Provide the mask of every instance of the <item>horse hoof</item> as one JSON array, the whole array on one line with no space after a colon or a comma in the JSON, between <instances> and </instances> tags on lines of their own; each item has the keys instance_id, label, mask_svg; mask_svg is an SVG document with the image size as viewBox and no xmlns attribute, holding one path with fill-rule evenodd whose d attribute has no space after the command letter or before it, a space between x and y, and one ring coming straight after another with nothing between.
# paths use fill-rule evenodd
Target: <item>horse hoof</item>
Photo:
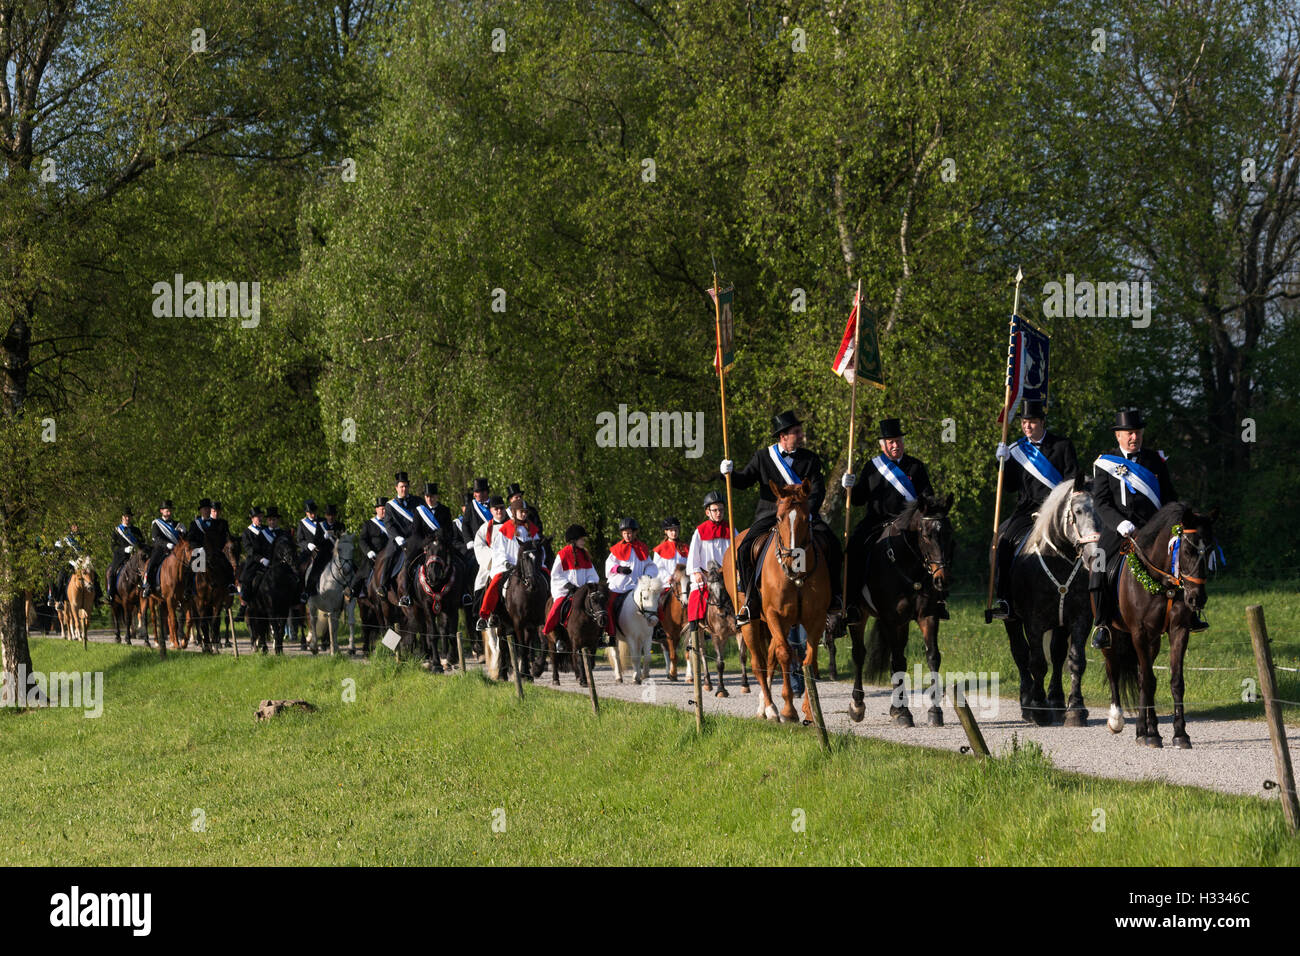
<instances>
[{"instance_id":1,"label":"horse hoof","mask_svg":"<svg viewBox=\"0 0 1300 956\"><path fill-rule=\"evenodd\" d=\"M1162 739L1157 735L1147 735L1149 736L1137 738L1138 744L1150 748L1159 749L1163 747Z\"/></svg>"},{"instance_id":2,"label":"horse hoof","mask_svg":"<svg viewBox=\"0 0 1300 956\"><path fill-rule=\"evenodd\" d=\"M642 680L639 678L634 678L634 684L638 686L642 684Z\"/></svg>"},{"instance_id":3,"label":"horse hoof","mask_svg":"<svg viewBox=\"0 0 1300 956\"><path fill-rule=\"evenodd\" d=\"M1073 709L1066 712L1064 719L1064 726L1075 728L1087 726L1087 710L1081 710Z\"/></svg>"},{"instance_id":4,"label":"horse hoof","mask_svg":"<svg viewBox=\"0 0 1300 956\"><path fill-rule=\"evenodd\" d=\"M1122 732L1125 722L1122 712L1118 707L1112 706L1110 709L1107 721L1107 725L1110 731L1114 734L1118 734Z\"/></svg>"},{"instance_id":5,"label":"horse hoof","mask_svg":"<svg viewBox=\"0 0 1300 956\"><path fill-rule=\"evenodd\" d=\"M741 689L741 693L746 694L751 694L751 688L747 685L742 685Z\"/></svg>"},{"instance_id":6,"label":"horse hoof","mask_svg":"<svg viewBox=\"0 0 1300 956\"><path fill-rule=\"evenodd\" d=\"M676 674L669 674L666 679L670 682L677 682L678 678Z\"/></svg>"},{"instance_id":7,"label":"horse hoof","mask_svg":"<svg viewBox=\"0 0 1300 956\"><path fill-rule=\"evenodd\" d=\"M928 721L930 726L941 727L944 723L942 710L938 708L931 708L928 712Z\"/></svg>"},{"instance_id":8,"label":"horse hoof","mask_svg":"<svg viewBox=\"0 0 1300 956\"><path fill-rule=\"evenodd\" d=\"M1172 741L1174 746L1179 749L1192 749L1192 745L1190 739L1186 734L1181 736L1175 736Z\"/></svg>"},{"instance_id":9,"label":"horse hoof","mask_svg":"<svg viewBox=\"0 0 1300 956\"><path fill-rule=\"evenodd\" d=\"M865 713L865 707L864 703L853 701L849 703L848 714L853 722L860 722L864 719Z\"/></svg>"},{"instance_id":10,"label":"horse hoof","mask_svg":"<svg viewBox=\"0 0 1300 956\"><path fill-rule=\"evenodd\" d=\"M716 691L715 696L721 698L725 698L730 696L725 688L721 688Z\"/></svg>"},{"instance_id":11,"label":"horse hoof","mask_svg":"<svg viewBox=\"0 0 1300 956\"><path fill-rule=\"evenodd\" d=\"M1030 712L1032 722L1037 726L1044 727L1053 725L1053 716L1051 710L1042 705L1036 705Z\"/></svg>"},{"instance_id":12,"label":"horse hoof","mask_svg":"<svg viewBox=\"0 0 1300 956\"><path fill-rule=\"evenodd\" d=\"M615 679L615 683L620 684L624 683L623 678L619 677Z\"/></svg>"},{"instance_id":13,"label":"horse hoof","mask_svg":"<svg viewBox=\"0 0 1300 956\"><path fill-rule=\"evenodd\" d=\"M427 661L422 662L421 667L427 672L431 672L434 670L433 665L431 661L425 660Z\"/></svg>"},{"instance_id":14,"label":"horse hoof","mask_svg":"<svg viewBox=\"0 0 1300 956\"><path fill-rule=\"evenodd\" d=\"M914 727L914 721L910 711L905 710L893 716L893 720L895 724L901 727L910 728Z\"/></svg>"}]
</instances>

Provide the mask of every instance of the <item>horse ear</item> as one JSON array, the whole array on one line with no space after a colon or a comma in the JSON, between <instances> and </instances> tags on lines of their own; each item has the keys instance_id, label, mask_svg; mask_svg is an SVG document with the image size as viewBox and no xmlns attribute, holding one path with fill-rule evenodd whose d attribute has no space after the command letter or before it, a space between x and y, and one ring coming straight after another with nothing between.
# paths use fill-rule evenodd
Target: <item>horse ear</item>
<instances>
[{"instance_id":1,"label":"horse ear","mask_svg":"<svg viewBox=\"0 0 1300 956\"><path fill-rule=\"evenodd\" d=\"M782 497L781 488L774 480L769 480L769 486L775 497L779 498Z\"/></svg>"},{"instance_id":2,"label":"horse ear","mask_svg":"<svg viewBox=\"0 0 1300 956\"><path fill-rule=\"evenodd\" d=\"M1083 490L1087 479L1083 472L1079 472L1074 478L1072 487L1075 492L1079 492Z\"/></svg>"}]
</instances>

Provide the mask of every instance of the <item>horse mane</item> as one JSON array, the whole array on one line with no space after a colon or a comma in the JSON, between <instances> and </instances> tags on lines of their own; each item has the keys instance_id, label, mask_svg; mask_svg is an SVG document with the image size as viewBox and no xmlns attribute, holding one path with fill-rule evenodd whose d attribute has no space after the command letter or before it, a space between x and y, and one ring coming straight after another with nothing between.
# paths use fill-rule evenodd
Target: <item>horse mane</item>
<instances>
[{"instance_id":1,"label":"horse mane","mask_svg":"<svg viewBox=\"0 0 1300 956\"><path fill-rule=\"evenodd\" d=\"M906 503L902 510L888 525L898 531L905 530L921 505L921 500L918 498Z\"/></svg>"},{"instance_id":2,"label":"horse mane","mask_svg":"<svg viewBox=\"0 0 1300 956\"><path fill-rule=\"evenodd\" d=\"M1169 528L1174 524L1184 522L1191 509L1185 502L1175 501L1165 505L1147 522L1136 532L1135 536L1138 546L1144 550L1149 549L1155 545L1157 540L1162 533L1167 533Z\"/></svg>"},{"instance_id":3,"label":"horse mane","mask_svg":"<svg viewBox=\"0 0 1300 956\"><path fill-rule=\"evenodd\" d=\"M1073 482L1065 480L1055 486L1040 507L1031 530L1024 543L1023 550L1026 554L1040 551L1044 545L1052 545L1054 540L1054 532L1057 518L1073 490Z\"/></svg>"}]
</instances>

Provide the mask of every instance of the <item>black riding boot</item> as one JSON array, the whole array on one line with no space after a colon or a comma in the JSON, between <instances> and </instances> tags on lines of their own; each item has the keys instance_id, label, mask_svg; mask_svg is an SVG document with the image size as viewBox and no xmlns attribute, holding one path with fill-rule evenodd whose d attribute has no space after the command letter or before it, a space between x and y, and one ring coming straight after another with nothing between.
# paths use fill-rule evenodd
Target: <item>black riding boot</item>
<instances>
[{"instance_id":1,"label":"black riding boot","mask_svg":"<svg viewBox=\"0 0 1300 956\"><path fill-rule=\"evenodd\" d=\"M737 563L737 586L745 586L745 599L736 614L736 620L737 626L743 626L750 623L753 614L758 613L758 585L754 580L754 573L749 556L750 542L746 541L741 546Z\"/></svg>"},{"instance_id":2,"label":"black riding boot","mask_svg":"<svg viewBox=\"0 0 1300 956\"><path fill-rule=\"evenodd\" d=\"M1111 646L1111 637L1109 628L1106 623L1110 617L1106 573L1102 571L1091 571L1089 582L1089 593L1095 605L1091 646L1097 649L1105 649Z\"/></svg>"},{"instance_id":3,"label":"black riding boot","mask_svg":"<svg viewBox=\"0 0 1300 956\"><path fill-rule=\"evenodd\" d=\"M1012 621L1016 620L1010 601L1010 568L1013 556L1012 551L1004 541L999 541L996 554L996 564L997 572L996 591L997 597L992 610L992 618L997 620Z\"/></svg>"}]
</instances>

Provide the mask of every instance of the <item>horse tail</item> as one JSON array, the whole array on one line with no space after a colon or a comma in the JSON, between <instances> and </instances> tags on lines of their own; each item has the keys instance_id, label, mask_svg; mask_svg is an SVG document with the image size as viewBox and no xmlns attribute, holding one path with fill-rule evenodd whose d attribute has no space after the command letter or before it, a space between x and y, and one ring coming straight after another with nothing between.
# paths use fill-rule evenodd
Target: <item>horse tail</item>
<instances>
[{"instance_id":1,"label":"horse tail","mask_svg":"<svg viewBox=\"0 0 1300 956\"><path fill-rule=\"evenodd\" d=\"M892 678L891 661L891 649L882 632L878 618L872 618L870 628L866 638L866 658L864 669L867 680L873 682L888 682Z\"/></svg>"},{"instance_id":2,"label":"horse tail","mask_svg":"<svg viewBox=\"0 0 1300 956\"><path fill-rule=\"evenodd\" d=\"M1136 712L1139 699L1138 672L1138 660L1131 640L1114 639L1111 654L1112 665L1116 670L1118 690L1122 708L1129 712Z\"/></svg>"}]
</instances>

